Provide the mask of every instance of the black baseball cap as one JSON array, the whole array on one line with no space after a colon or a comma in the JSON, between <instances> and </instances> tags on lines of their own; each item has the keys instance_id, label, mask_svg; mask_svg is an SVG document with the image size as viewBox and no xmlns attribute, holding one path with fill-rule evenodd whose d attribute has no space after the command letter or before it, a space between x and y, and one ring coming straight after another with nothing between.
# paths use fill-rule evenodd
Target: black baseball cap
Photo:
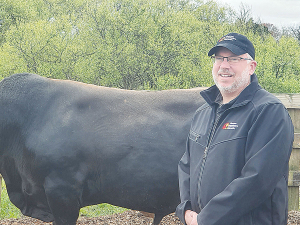
<instances>
[{"instance_id":1,"label":"black baseball cap","mask_svg":"<svg viewBox=\"0 0 300 225\"><path fill-rule=\"evenodd\" d=\"M236 33L229 33L218 40L217 44L208 52L208 56L212 56L217 51L218 47L225 47L236 55L241 55L247 53L254 59L255 59L255 50L253 45L248 39L246 36Z\"/></svg>"}]
</instances>

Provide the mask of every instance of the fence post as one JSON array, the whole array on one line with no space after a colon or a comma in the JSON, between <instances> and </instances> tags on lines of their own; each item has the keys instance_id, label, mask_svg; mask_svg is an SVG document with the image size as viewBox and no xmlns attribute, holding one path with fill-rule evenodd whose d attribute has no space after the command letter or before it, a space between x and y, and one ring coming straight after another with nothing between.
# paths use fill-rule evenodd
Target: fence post
<instances>
[{"instance_id":1,"label":"fence post","mask_svg":"<svg viewBox=\"0 0 300 225\"><path fill-rule=\"evenodd\" d=\"M288 209L289 211L294 210L299 210L299 192L300 176L300 172L298 171L290 171L289 173L288 190Z\"/></svg>"},{"instance_id":2,"label":"fence post","mask_svg":"<svg viewBox=\"0 0 300 225\"><path fill-rule=\"evenodd\" d=\"M2 187L2 176L0 173L0 207L1 205L1 201Z\"/></svg>"},{"instance_id":3,"label":"fence post","mask_svg":"<svg viewBox=\"0 0 300 225\"><path fill-rule=\"evenodd\" d=\"M273 94L284 104L288 111L293 123L295 131L294 136L294 140L293 147L289 163L289 172L288 191L289 203L288 210L299 210L299 197L300 175L300 94Z\"/></svg>"},{"instance_id":4,"label":"fence post","mask_svg":"<svg viewBox=\"0 0 300 225\"><path fill-rule=\"evenodd\" d=\"M289 163L289 168L290 166L289 173L288 185L289 197L289 210L299 210L299 196L300 176L300 133L295 133L294 136L294 140L292 152ZM300 109L299 112L300 114Z\"/></svg>"}]
</instances>

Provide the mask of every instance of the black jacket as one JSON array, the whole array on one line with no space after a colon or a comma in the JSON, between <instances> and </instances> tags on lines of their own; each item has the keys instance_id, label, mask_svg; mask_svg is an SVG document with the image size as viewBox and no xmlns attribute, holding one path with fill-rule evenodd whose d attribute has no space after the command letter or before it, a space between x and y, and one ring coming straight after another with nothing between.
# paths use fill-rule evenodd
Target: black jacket
<instances>
[{"instance_id":1,"label":"black jacket","mask_svg":"<svg viewBox=\"0 0 300 225\"><path fill-rule=\"evenodd\" d=\"M197 110L192 123L187 143L187 149L179 164L179 179L181 203L177 208L176 214L184 223L184 213L188 208L199 213L197 219L199 225L287 225L288 195L287 186L289 157L291 153L294 134L293 126L287 110L279 100L259 86L256 75L253 73L251 84L243 90L241 94L234 100L219 107L215 100L220 93L215 85L201 93L207 103Z\"/></svg>"}]
</instances>

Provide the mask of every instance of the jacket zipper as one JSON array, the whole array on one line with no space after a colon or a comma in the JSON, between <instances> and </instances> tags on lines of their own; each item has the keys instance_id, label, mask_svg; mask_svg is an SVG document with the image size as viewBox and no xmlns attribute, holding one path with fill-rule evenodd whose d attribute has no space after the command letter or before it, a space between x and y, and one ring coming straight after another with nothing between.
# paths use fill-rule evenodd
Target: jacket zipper
<instances>
[{"instance_id":1,"label":"jacket zipper","mask_svg":"<svg viewBox=\"0 0 300 225\"><path fill-rule=\"evenodd\" d=\"M202 161L200 169L198 184L198 204L201 212L202 209L200 199L200 190L202 178L203 173L209 150L208 151L211 142L214 136L217 126L218 123L221 117L221 113L218 113L217 111L215 121L209 135L209 138L208 143L205 149L202 157Z\"/></svg>"}]
</instances>

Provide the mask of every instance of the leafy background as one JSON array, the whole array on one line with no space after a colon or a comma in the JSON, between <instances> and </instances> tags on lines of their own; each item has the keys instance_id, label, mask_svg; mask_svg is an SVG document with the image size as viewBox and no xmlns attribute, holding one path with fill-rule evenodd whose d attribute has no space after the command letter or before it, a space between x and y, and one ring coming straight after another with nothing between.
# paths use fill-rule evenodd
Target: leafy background
<instances>
[{"instance_id":1,"label":"leafy background","mask_svg":"<svg viewBox=\"0 0 300 225\"><path fill-rule=\"evenodd\" d=\"M300 67L300 28L286 28L281 30L269 24L263 24L252 19L251 10L246 6L242 4L239 12L213 1L188 0L59 0L0 0L0 61L0 79L15 73L24 72L36 73L46 77L64 79L69 79L99 85L130 89L153 89L157 90L175 88L190 88L198 86L209 86L213 84L211 73L212 63L207 53L220 37L229 32L238 32L247 36L254 44L256 48L257 74L261 85L269 91L275 93L295 93L300 91L299 79Z\"/></svg>"}]
</instances>

